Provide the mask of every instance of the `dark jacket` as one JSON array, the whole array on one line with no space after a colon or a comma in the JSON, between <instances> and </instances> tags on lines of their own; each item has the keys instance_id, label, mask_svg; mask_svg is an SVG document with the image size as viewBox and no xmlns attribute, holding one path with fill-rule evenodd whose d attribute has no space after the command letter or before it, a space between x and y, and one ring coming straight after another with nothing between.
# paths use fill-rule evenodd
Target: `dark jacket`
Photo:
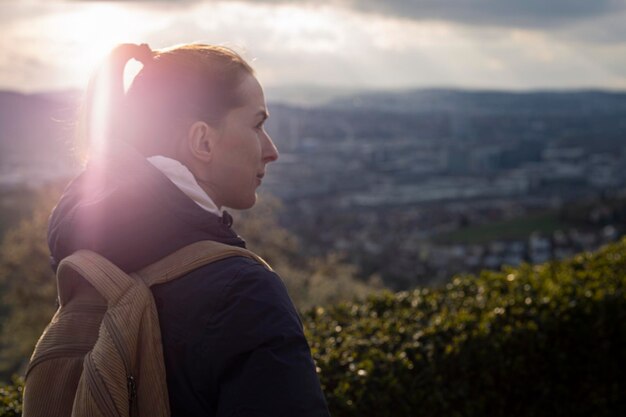
<instances>
[{"instance_id":1,"label":"dark jacket","mask_svg":"<svg viewBox=\"0 0 626 417\"><path fill-rule=\"evenodd\" d=\"M298 315L280 278L254 261L243 257L233 257L202 267L177 280L152 288L159 314L172 416L286 416L330 416ZM91 249L103 255L129 273L149 264L184 246L200 240L213 240L242 247L246 244L231 228L232 218L227 214L221 218L206 212L185 195L165 176L136 152L124 151L107 163L93 163L68 186L50 219L48 239L54 267L63 258L81 248Z\"/></svg>"}]
</instances>

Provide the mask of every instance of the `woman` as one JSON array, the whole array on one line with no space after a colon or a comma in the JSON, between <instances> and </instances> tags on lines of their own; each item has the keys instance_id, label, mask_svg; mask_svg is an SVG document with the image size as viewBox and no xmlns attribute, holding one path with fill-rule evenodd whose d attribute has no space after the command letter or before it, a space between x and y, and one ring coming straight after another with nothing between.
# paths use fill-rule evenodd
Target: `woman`
<instances>
[{"instance_id":1,"label":"woman","mask_svg":"<svg viewBox=\"0 0 626 417\"><path fill-rule=\"evenodd\" d=\"M278 159L278 151L263 127L268 114L262 89L251 68L237 53L225 48L206 45L187 45L151 52L146 45L125 45L115 48L90 88L82 131L91 143L91 157L87 170L69 185L51 216L48 239L54 264L79 249L90 249L101 254L127 272L138 270L191 243L207 239L245 248L245 242L231 229L232 219L223 208L246 209L255 205L255 190L261 183L268 164ZM181 278L153 288L160 322L172 416L329 416L299 317L279 277L251 259L233 257L204 266ZM133 57L144 64L125 95L122 84L125 63ZM108 92L108 99L102 103L102 87Z\"/></svg>"}]
</instances>

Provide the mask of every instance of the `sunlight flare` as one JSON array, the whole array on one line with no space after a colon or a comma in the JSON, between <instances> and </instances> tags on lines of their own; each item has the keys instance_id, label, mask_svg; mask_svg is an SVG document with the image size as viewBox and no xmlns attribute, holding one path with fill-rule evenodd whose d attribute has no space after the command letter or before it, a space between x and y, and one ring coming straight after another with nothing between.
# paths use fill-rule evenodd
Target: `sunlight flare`
<instances>
[{"instance_id":1,"label":"sunlight flare","mask_svg":"<svg viewBox=\"0 0 626 417\"><path fill-rule=\"evenodd\" d=\"M69 72L60 73L56 76L65 78L69 80L82 80L84 85L93 70L97 67L104 56L116 45L120 43L142 43L146 35L167 27L170 18L163 14L144 9L117 3L91 3L65 10L61 10L30 23L36 25L42 33L54 34L54 50L49 52L64 62L63 68L68 68Z\"/></svg>"}]
</instances>

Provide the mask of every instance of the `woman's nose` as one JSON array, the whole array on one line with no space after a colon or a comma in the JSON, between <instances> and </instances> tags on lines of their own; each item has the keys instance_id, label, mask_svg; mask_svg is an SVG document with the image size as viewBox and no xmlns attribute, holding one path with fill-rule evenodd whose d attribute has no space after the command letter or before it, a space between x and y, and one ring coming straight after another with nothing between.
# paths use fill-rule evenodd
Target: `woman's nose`
<instances>
[{"instance_id":1,"label":"woman's nose","mask_svg":"<svg viewBox=\"0 0 626 417\"><path fill-rule=\"evenodd\" d=\"M263 152L263 162L267 163L275 161L278 159L279 153L277 148L268 134L265 134L265 138Z\"/></svg>"}]
</instances>

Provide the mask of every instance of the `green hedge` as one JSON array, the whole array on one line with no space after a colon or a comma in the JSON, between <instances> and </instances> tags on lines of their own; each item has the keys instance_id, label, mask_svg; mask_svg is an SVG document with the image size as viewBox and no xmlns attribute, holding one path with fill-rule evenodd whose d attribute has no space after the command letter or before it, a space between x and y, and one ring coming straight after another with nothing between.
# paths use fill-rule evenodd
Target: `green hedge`
<instances>
[{"instance_id":1,"label":"green hedge","mask_svg":"<svg viewBox=\"0 0 626 417\"><path fill-rule=\"evenodd\" d=\"M305 315L304 321L323 385L333 416L449 416L605 416L626 415L626 240L591 254L581 254L568 261L549 263L538 266L527 265L499 272L483 272L480 276L457 277L444 288L436 290L425 289L371 297L364 303L344 303L325 310L320 308L312 310Z\"/></svg>"},{"instance_id":2,"label":"green hedge","mask_svg":"<svg viewBox=\"0 0 626 417\"><path fill-rule=\"evenodd\" d=\"M10 385L0 386L0 417L20 417L22 409L21 405L23 382L24 381L20 378L15 377Z\"/></svg>"},{"instance_id":3,"label":"green hedge","mask_svg":"<svg viewBox=\"0 0 626 417\"><path fill-rule=\"evenodd\" d=\"M304 324L333 416L383 417L388 416L604 416L626 415L626 239L592 254L581 254L568 261L549 263L537 266L527 265L499 272L484 272L479 276L458 277L442 289L419 289L411 292L387 293L370 297L364 302L339 304L326 309L316 307L303 315ZM1 416L18 415L17 388L9 387L0 391Z\"/></svg>"}]
</instances>

